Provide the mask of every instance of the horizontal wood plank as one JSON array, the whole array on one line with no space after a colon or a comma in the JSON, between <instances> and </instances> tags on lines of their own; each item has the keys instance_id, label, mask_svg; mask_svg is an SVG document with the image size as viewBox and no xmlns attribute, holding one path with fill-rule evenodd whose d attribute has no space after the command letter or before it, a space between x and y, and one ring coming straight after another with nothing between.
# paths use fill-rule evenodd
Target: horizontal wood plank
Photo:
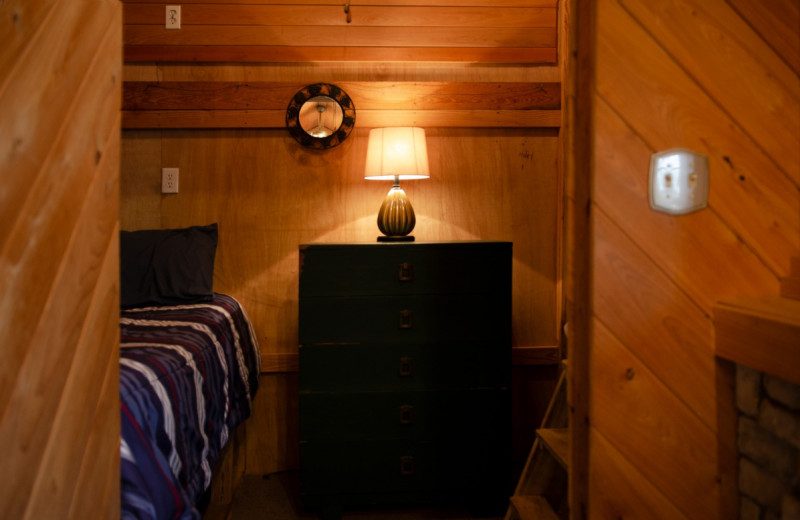
<instances>
[{"instance_id":1,"label":"horizontal wood plank","mask_svg":"<svg viewBox=\"0 0 800 520\"><path fill-rule=\"evenodd\" d=\"M280 63L291 62L346 61L350 62L369 61L391 62L398 61L507 63L556 63L556 49L552 47L508 47L502 48L468 47L451 48L443 47L383 47L309 46L303 47L285 46L237 45L125 45L123 55L125 62L272 62Z\"/></svg>"},{"instance_id":2,"label":"horizontal wood plank","mask_svg":"<svg viewBox=\"0 0 800 520\"><path fill-rule=\"evenodd\" d=\"M560 110L505 110L501 111L483 110L444 110L418 111L366 110L357 112L357 124L364 129L386 126L388 121L394 126L405 126L467 128L558 128L561 123ZM122 129L187 128L285 128L285 110L173 110L171 111L122 111Z\"/></svg>"},{"instance_id":3,"label":"horizontal wood plank","mask_svg":"<svg viewBox=\"0 0 800 520\"><path fill-rule=\"evenodd\" d=\"M181 29L191 25L249 25L307 27L341 26L420 27L556 27L556 9L536 7L469 7L459 6L445 7L429 5L423 6L351 6L349 20L341 2L332 6L302 5L207 4L187 5L181 9ZM156 25L163 29L165 22L165 7L158 4L124 4L123 18L125 25Z\"/></svg>"},{"instance_id":4,"label":"horizontal wood plank","mask_svg":"<svg viewBox=\"0 0 800 520\"><path fill-rule=\"evenodd\" d=\"M283 373L298 372L299 368L299 356L295 353L268 353L266 354L262 354L262 360L261 373Z\"/></svg>"},{"instance_id":5,"label":"horizontal wood plank","mask_svg":"<svg viewBox=\"0 0 800 520\"><path fill-rule=\"evenodd\" d=\"M429 110L448 109L493 110L527 109L554 110L560 108L560 83L440 82L359 82L345 81L336 83L352 98L357 109ZM289 100L305 85L300 82L125 82L123 88L123 110L201 110L260 109L285 110Z\"/></svg>"},{"instance_id":6,"label":"horizontal wood plank","mask_svg":"<svg viewBox=\"0 0 800 520\"><path fill-rule=\"evenodd\" d=\"M424 47L555 47L557 32L555 28L541 27L527 28L461 27L438 28L432 31L429 27L410 28L406 27L304 26L297 27L276 26L189 25L178 30L166 30L161 26L141 25L125 25L123 33L124 45L259 45L282 46L327 46Z\"/></svg>"},{"instance_id":7,"label":"horizontal wood plank","mask_svg":"<svg viewBox=\"0 0 800 520\"><path fill-rule=\"evenodd\" d=\"M499 7L557 7L557 0L490 0L441 0L435 0L435 5L457 7L480 7L488 5ZM330 5L343 6L342 0L222 0L227 4L263 4L272 5L276 4L297 5L312 5L323 6ZM432 4L431 0L354 0L349 3L353 6L383 5L406 6L424 6ZM164 0L122 0L126 4L157 4L166 5L172 3ZM220 3L221 0L187 0L179 3L184 4L211 4Z\"/></svg>"},{"instance_id":8,"label":"horizontal wood plank","mask_svg":"<svg viewBox=\"0 0 800 520\"><path fill-rule=\"evenodd\" d=\"M517 347L512 347L512 366L531 365L558 365L561 360L561 349L557 346L521 346Z\"/></svg>"},{"instance_id":9,"label":"horizontal wood plank","mask_svg":"<svg viewBox=\"0 0 800 520\"><path fill-rule=\"evenodd\" d=\"M714 309L716 332L715 344L717 355L728 360L771 374L796 384L800 384L800 307L800 301L788 298L772 297L761 298L740 298L720 302Z\"/></svg>"}]
</instances>

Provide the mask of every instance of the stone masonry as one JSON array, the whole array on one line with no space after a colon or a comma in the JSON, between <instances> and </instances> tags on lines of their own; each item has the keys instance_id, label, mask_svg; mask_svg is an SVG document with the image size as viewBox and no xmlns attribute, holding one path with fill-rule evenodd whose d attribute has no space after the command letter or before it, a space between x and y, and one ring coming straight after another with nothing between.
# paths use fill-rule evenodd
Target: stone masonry
<instances>
[{"instance_id":1,"label":"stone masonry","mask_svg":"<svg viewBox=\"0 0 800 520\"><path fill-rule=\"evenodd\" d=\"M800 386L737 364L736 381L736 401L739 412L738 429L740 513L740 520L800 520Z\"/></svg>"}]
</instances>

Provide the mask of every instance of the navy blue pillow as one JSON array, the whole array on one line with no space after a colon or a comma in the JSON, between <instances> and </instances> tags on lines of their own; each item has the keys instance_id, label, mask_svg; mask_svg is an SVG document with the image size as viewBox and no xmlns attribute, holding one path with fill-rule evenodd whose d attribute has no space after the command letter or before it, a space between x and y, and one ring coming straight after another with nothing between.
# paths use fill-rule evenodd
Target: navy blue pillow
<instances>
[{"instance_id":1,"label":"navy blue pillow","mask_svg":"<svg viewBox=\"0 0 800 520\"><path fill-rule=\"evenodd\" d=\"M211 300L213 296L212 286L215 254L218 240L217 223L204 226L195 226L179 229L120 231L121 307L153 305L182 304Z\"/></svg>"}]
</instances>

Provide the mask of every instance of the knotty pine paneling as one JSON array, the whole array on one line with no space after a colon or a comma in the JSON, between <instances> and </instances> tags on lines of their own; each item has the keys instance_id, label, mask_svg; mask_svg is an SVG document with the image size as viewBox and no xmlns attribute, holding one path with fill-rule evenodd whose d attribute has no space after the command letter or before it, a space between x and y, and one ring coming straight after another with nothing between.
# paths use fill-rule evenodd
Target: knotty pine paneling
<instances>
[{"instance_id":1,"label":"knotty pine paneling","mask_svg":"<svg viewBox=\"0 0 800 520\"><path fill-rule=\"evenodd\" d=\"M328 2L183 2L181 12L181 29L165 30L165 2L158 3L129 0L124 5L125 61L155 61L302 62L322 59L337 61L443 61L489 63L556 63L557 17L556 0L529 3L513 2L438 2L434 4L415 1L359 2L332 4Z\"/></svg>"},{"instance_id":2,"label":"knotty pine paneling","mask_svg":"<svg viewBox=\"0 0 800 520\"><path fill-rule=\"evenodd\" d=\"M588 130L592 136L591 178L573 177L577 184L593 186L590 234L571 244L567 257L589 255L573 265L590 268L593 333L589 342L590 435L588 517L663 516L671 518L731 518L738 507L735 478L732 397L729 381L714 358L712 309L715 302L734 295L778 294L780 279L788 273L791 257L800 247L800 163L795 156L800 148L800 82L790 54L777 40L794 41L800 31L796 23L789 31L774 13L793 13L779 1L760 14L734 0L673 0L655 3L644 0L597 0L596 38L576 50L579 57L596 50L594 76L577 73L577 85L593 84ZM711 182L709 208L687 216L671 217L649 210L647 180L650 153L673 147L690 148L709 155ZM570 272L567 293L581 292L587 273Z\"/></svg>"},{"instance_id":3,"label":"knotty pine paneling","mask_svg":"<svg viewBox=\"0 0 800 520\"><path fill-rule=\"evenodd\" d=\"M167 110L147 111L136 124L125 111L122 154L121 215L123 229L181 226L207 219L219 220L221 233L215 289L230 291L248 307L261 343L265 369L253 416L245 426L246 455L241 463L250 475L297 468L296 325L297 244L312 240L376 240L376 211L390 186L362 180L366 130L373 126L412 124L428 127L431 152L444 167L438 179L404 184L420 218L415 233L421 241L506 236L515 241L515 272L515 346L558 346L560 321L559 238L561 216L558 160L560 112L552 94L561 80L555 49L531 48L524 52L546 52L549 63L533 66L513 62L520 58L513 48L411 49L385 47L347 51L290 46L273 49L247 46L203 48L203 59L229 61L195 63L197 49L187 46L170 48L169 61L128 61L123 68L125 81L163 85L175 82L196 86L219 84L295 84L268 109L187 110L182 121ZM337 149L321 153L301 149L284 130L285 106L298 87L322 81L346 85L357 106L356 132ZM523 462L557 375L552 366L515 367L515 457ZM181 193L176 196L160 195L160 167L181 167ZM556 8L555 0L505 0L491 3L495 7ZM358 4L430 7L430 2L402 0L362 0ZM481 7L483 1L440 0L435 4L444 7ZM199 127L195 130L156 129L169 126ZM201 130L208 126L228 126L230 130ZM341 8L341 3L323 0L318 3ZM240 103L237 97L227 97L223 103ZM226 463L223 472L240 470ZM306 3L287 0L285 6ZM237 0L225 4L253 4Z\"/></svg>"},{"instance_id":4,"label":"knotty pine paneling","mask_svg":"<svg viewBox=\"0 0 800 520\"><path fill-rule=\"evenodd\" d=\"M194 130L124 131L122 194L138 194L121 200L124 229L148 228L155 218L129 209L139 205L155 209L162 228L219 222L220 235L213 288L231 294L241 301L252 318L266 364L297 354L298 245L315 241L374 241L378 235L376 213L390 184L362 179L368 130L357 127L345 143L324 153L303 149L283 130ZM515 346L557 345L557 243L559 226L558 133L556 129L427 129L432 178L402 184L418 214L414 234L419 241L496 239L514 241L513 342ZM297 467L296 436L292 429L295 403L287 373L261 376L265 384L256 400L257 410L248 426L247 472L261 473ZM158 152L162 165L181 168L181 192L176 195L160 195L158 167L144 174L141 165L157 163L143 156ZM532 368L521 375L520 388L533 387L523 379L540 377L543 385L555 377L544 369ZM520 397L522 404L536 397ZM528 448L518 448L523 458Z\"/></svg>"},{"instance_id":5,"label":"knotty pine paneling","mask_svg":"<svg viewBox=\"0 0 800 520\"><path fill-rule=\"evenodd\" d=\"M775 51L793 69L796 74L800 74L800 34L797 29L800 24L800 5L794 0L728 0L728 2L739 14Z\"/></svg>"},{"instance_id":6,"label":"knotty pine paneling","mask_svg":"<svg viewBox=\"0 0 800 520\"><path fill-rule=\"evenodd\" d=\"M8 478L0 488L0 507L9 518L115 517L119 514L118 298L119 143L121 80L121 5L114 0L94 1L37 0L5 3L1 8L0 49L0 150L4 187L0 197L0 295L0 330L4 363L0 371L0 452Z\"/></svg>"},{"instance_id":7,"label":"knotty pine paneling","mask_svg":"<svg viewBox=\"0 0 800 520\"><path fill-rule=\"evenodd\" d=\"M126 212L126 206L140 204L158 209L162 228L219 222L220 240L215 273L215 289L240 297L254 322L264 354L294 353L296 349L297 245L314 241L374 241L378 233L375 221L378 208L390 186L363 178L367 131L356 128L350 138L338 147L321 153L303 149L283 130L227 130L126 132L124 141L139 149L160 150L162 165L181 168L181 193L161 196L158 182L143 183L135 152L125 151L122 156L132 162L123 164L123 193L138 191L138 198L123 201L123 229L146 228L154 218L139 223L135 212ZM428 139L432 178L422 181L412 181L403 185L417 212L416 238L421 241L485 239L513 240L515 244L515 345L554 345L556 336L554 317L557 219L557 134L555 130L455 129L428 129ZM160 171L150 171L151 178L159 179ZM124 188L131 182L137 189Z\"/></svg>"}]
</instances>

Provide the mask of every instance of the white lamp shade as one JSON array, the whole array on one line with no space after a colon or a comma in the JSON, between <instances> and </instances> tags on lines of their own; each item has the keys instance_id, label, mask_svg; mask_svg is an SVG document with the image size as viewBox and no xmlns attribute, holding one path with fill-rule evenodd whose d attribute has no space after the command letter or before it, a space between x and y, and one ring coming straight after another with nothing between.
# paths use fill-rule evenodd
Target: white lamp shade
<instances>
[{"instance_id":1,"label":"white lamp shade","mask_svg":"<svg viewBox=\"0 0 800 520\"><path fill-rule=\"evenodd\" d=\"M391 128L378 128L370 130L366 162L365 178L376 180L411 179L429 178L429 169L425 133L424 128L408 127L393 127Z\"/></svg>"}]
</instances>

